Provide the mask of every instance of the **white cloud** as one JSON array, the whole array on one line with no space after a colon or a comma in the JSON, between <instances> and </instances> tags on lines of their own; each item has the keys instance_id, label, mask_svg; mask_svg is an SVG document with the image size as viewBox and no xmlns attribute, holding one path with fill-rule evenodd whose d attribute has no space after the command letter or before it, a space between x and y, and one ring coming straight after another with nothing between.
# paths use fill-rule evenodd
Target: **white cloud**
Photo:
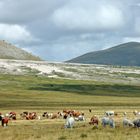
<instances>
[{"instance_id":1,"label":"white cloud","mask_svg":"<svg viewBox=\"0 0 140 140\"><path fill-rule=\"evenodd\" d=\"M0 38L6 40L8 40L14 42L22 41L26 42L30 42L34 40L34 39L30 33L29 30L28 32L25 26L16 25L15 23L15 25L5 24L0 24Z\"/></svg>"},{"instance_id":2,"label":"white cloud","mask_svg":"<svg viewBox=\"0 0 140 140\"><path fill-rule=\"evenodd\" d=\"M100 2L96 2L92 0L88 0L88 3L87 0L77 0L76 2L74 1L69 1L72 3L66 3L68 4L54 11L53 15L52 16L52 20L56 26L60 27L65 30L88 30L86 31L95 30L114 30L114 29L122 27L124 24L123 14L121 10L116 6L112 4L106 4L99 1Z\"/></svg>"},{"instance_id":3,"label":"white cloud","mask_svg":"<svg viewBox=\"0 0 140 140\"><path fill-rule=\"evenodd\" d=\"M140 37L125 37L123 40L124 44L126 42L140 42Z\"/></svg>"}]
</instances>

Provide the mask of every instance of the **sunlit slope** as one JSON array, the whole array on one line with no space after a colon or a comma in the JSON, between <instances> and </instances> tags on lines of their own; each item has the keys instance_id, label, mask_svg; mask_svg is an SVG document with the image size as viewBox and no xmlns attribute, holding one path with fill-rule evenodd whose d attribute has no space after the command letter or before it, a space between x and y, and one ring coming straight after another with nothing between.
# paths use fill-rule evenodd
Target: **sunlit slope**
<instances>
[{"instance_id":1,"label":"sunlit slope","mask_svg":"<svg viewBox=\"0 0 140 140\"><path fill-rule=\"evenodd\" d=\"M24 60L42 60L38 57L33 55L32 54L25 51L19 48L18 48L11 44L6 42L7 41L2 40L4 41L0 41L0 59L9 59Z\"/></svg>"}]
</instances>

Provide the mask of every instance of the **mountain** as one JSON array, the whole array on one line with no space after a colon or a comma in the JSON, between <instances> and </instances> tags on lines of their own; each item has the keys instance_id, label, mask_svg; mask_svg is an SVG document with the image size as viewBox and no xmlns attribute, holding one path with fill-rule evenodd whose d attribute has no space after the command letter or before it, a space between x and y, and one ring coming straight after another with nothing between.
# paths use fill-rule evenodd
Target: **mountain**
<instances>
[{"instance_id":1,"label":"mountain","mask_svg":"<svg viewBox=\"0 0 140 140\"><path fill-rule=\"evenodd\" d=\"M99 51L98 51L87 53L81 56L75 58L68 61L66 62L75 63L94 64L98 64L113 65L131 66L140 66L140 43L136 42L130 42L122 44L121 44L117 46L107 49Z\"/></svg>"},{"instance_id":2,"label":"mountain","mask_svg":"<svg viewBox=\"0 0 140 140\"><path fill-rule=\"evenodd\" d=\"M1 41L0 42L0 59L9 59L24 60L38 60L36 61L42 60L38 57L33 55L32 54L25 51L19 48L18 48L11 44L3 40Z\"/></svg>"}]
</instances>

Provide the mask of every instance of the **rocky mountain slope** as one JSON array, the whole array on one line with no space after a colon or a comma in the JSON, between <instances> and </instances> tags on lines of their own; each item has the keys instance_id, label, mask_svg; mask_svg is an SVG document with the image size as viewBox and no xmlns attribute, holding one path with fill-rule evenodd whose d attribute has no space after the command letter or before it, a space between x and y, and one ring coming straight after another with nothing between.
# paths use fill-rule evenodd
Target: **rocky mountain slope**
<instances>
[{"instance_id":1,"label":"rocky mountain slope","mask_svg":"<svg viewBox=\"0 0 140 140\"><path fill-rule=\"evenodd\" d=\"M19 48L18 48L11 44L6 42L7 41L2 40L4 41L0 41L0 59L9 59L24 60L42 60L38 57L33 55L32 54L25 51Z\"/></svg>"}]
</instances>

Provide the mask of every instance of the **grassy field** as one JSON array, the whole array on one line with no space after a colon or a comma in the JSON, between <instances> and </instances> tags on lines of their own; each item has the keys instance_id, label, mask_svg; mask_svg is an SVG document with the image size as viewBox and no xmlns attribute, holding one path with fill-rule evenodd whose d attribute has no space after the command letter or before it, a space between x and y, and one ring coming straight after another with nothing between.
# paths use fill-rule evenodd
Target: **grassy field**
<instances>
[{"instance_id":1,"label":"grassy field","mask_svg":"<svg viewBox=\"0 0 140 140\"><path fill-rule=\"evenodd\" d=\"M39 140L37 139L46 140L76 140L74 139L83 140L83 139L90 140L103 140L101 139L108 140L112 139L115 140L139 140L140 134L138 129L132 128L123 128L121 122L123 117L122 114L123 110L127 112L130 118L134 118L132 113L134 109L140 110L140 86L128 85L124 83L113 84L102 82L87 81L73 80L69 80L49 78L34 76L24 76L4 75L0 74L0 112L5 113L11 111L15 111L19 114L23 111L36 111L40 115L45 111L52 112L56 112L61 111L64 109L73 109L81 111L84 111L86 118L86 122L76 122L75 127L71 130L62 129L65 122L63 119L53 120L44 119L32 121L20 120L19 115L17 116L18 120L14 121L10 121L9 127L5 128L0 127L0 139L5 140ZM114 129L108 128L104 128L100 125L98 129L94 129L93 126L88 125L88 122L91 116L96 114L101 118L106 110L114 110L119 113L118 119L116 117L117 127ZM92 113L87 112L90 107L92 109Z\"/></svg>"}]
</instances>

